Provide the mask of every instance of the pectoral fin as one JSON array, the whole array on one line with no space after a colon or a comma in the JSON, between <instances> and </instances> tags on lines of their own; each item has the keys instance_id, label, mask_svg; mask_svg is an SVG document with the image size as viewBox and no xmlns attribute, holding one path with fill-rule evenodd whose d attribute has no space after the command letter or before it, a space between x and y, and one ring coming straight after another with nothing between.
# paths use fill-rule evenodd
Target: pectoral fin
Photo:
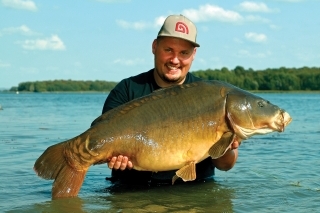
<instances>
[{"instance_id":1,"label":"pectoral fin","mask_svg":"<svg viewBox=\"0 0 320 213\"><path fill-rule=\"evenodd\" d=\"M178 178L182 178L184 182L185 181L191 181L196 179L196 177L195 162L193 161L183 167L177 171L175 176L172 179L172 184L174 184L174 183Z\"/></svg>"},{"instance_id":2,"label":"pectoral fin","mask_svg":"<svg viewBox=\"0 0 320 213\"><path fill-rule=\"evenodd\" d=\"M214 159L216 159L220 157L225 154L230 145L233 141L235 136L235 134L230 132L228 132L223 135L222 135L221 139L217 142L210 148L208 154Z\"/></svg>"}]
</instances>

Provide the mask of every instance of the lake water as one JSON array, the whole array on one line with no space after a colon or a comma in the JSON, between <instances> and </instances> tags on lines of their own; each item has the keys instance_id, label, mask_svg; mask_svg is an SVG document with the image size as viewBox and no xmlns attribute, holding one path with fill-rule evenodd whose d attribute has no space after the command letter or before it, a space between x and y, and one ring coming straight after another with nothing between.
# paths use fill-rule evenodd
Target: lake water
<instances>
[{"instance_id":1,"label":"lake water","mask_svg":"<svg viewBox=\"0 0 320 213\"><path fill-rule=\"evenodd\" d=\"M320 138L320 93L305 93L301 94L283 93L275 94L263 93L259 95L287 110L294 120L283 133L277 133L255 136L244 142L240 145L238 162L233 169L227 172L217 171L214 180L204 182L181 184L170 186L112 186L110 182L105 180L105 176L110 176L110 171L105 164L91 167L77 198L51 200L51 187L52 181L41 179L33 172L33 165L36 160L48 146L73 137L85 131L90 125L91 121L100 115L107 93L65 93L35 94L10 94L0 93L0 104L3 108L0 112L0 211L5 212L178 212L189 212L193 213L202 212L320 212L320 150L319 146Z\"/></svg>"}]
</instances>

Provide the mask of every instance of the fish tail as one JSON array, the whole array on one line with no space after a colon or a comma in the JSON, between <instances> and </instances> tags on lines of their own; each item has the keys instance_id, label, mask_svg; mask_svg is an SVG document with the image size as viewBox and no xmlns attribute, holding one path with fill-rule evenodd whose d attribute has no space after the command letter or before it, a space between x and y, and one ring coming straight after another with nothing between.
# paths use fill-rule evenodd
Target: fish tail
<instances>
[{"instance_id":1,"label":"fish tail","mask_svg":"<svg viewBox=\"0 0 320 213\"><path fill-rule=\"evenodd\" d=\"M65 150L67 143L63 142L58 144L57 144L50 147L37 159L34 165L34 170L37 175L45 179L53 179L55 180L52 187L52 198L73 197L77 196L80 189L84 180L87 170L88 169L78 169L70 165L70 163L66 161L68 159L65 155Z\"/></svg>"}]
</instances>

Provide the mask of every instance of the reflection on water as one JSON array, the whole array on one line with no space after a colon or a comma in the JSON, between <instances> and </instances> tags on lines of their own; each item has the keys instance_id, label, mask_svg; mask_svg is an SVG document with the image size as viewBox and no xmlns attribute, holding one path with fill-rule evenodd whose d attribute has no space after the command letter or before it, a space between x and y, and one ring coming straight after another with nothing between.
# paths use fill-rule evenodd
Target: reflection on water
<instances>
[{"instance_id":1,"label":"reflection on water","mask_svg":"<svg viewBox=\"0 0 320 213\"><path fill-rule=\"evenodd\" d=\"M229 189L218 185L212 180L209 181L193 183L179 184L173 186L169 185L148 187L148 186L140 187L142 186L112 186L106 189L109 196L99 198L104 199L110 203L110 209L115 211L120 210L124 212L214 212L233 212L232 203L233 193L233 189Z\"/></svg>"},{"instance_id":2,"label":"reflection on water","mask_svg":"<svg viewBox=\"0 0 320 213\"><path fill-rule=\"evenodd\" d=\"M76 198L58 199L41 203L37 203L31 206L19 208L8 212L125 212L195 212L233 212L232 200L234 197L234 190L226 188L218 184L213 180L208 180L205 182L201 182L182 184L178 184L173 186L169 185L156 186L140 185L129 185L115 184L100 190L100 192L92 197L88 196L83 198L78 197Z\"/></svg>"},{"instance_id":3,"label":"reflection on water","mask_svg":"<svg viewBox=\"0 0 320 213\"><path fill-rule=\"evenodd\" d=\"M43 202L41 203L36 203L30 206L17 208L13 210L7 211L11 213L16 212L27 212L34 213L38 212L55 213L64 213L71 212L78 213L87 212L83 210L83 206L84 202L81 198L75 197L77 198L71 198L61 199Z\"/></svg>"},{"instance_id":4,"label":"reflection on water","mask_svg":"<svg viewBox=\"0 0 320 213\"><path fill-rule=\"evenodd\" d=\"M283 133L279 133L257 136L243 142L239 149L239 158L234 168L227 172L216 171L215 180L201 182L161 186L131 185L113 185L104 179L111 174L106 165L92 166L88 172L78 198L51 200L51 189L52 181L44 180L36 176L32 169L35 161L47 147L75 136L87 129L91 123L100 113L106 94L0 94L0 102L3 108L0 112L0 142L1 146L0 163L0 208L2 212L46 212L50 213L59 212L317 212L320 208L320 184L319 180L320 168L319 148L320 134L319 120L320 116L320 94L260 94L265 98L287 110L294 120Z\"/></svg>"}]
</instances>

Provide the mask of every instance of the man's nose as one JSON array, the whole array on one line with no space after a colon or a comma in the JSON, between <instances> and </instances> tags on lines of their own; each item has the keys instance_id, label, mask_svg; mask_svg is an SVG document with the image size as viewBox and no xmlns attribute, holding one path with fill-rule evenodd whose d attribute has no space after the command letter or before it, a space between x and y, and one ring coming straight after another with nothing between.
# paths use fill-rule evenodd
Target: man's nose
<instances>
[{"instance_id":1,"label":"man's nose","mask_svg":"<svg viewBox=\"0 0 320 213\"><path fill-rule=\"evenodd\" d=\"M179 59L177 54L173 54L172 59L171 57L171 62L174 63L179 63Z\"/></svg>"}]
</instances>

